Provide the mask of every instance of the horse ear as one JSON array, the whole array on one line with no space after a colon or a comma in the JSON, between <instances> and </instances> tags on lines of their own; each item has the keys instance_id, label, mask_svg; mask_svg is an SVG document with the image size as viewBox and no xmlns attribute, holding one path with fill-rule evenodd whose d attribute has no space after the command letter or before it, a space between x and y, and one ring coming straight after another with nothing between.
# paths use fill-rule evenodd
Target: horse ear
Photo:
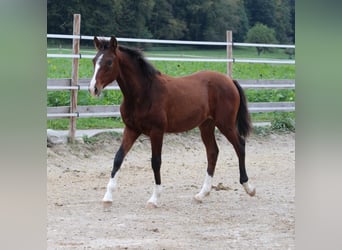
<instances>
[{"instance_id":1,"label":"horse ear","mask_svg":"<svg viewBox=\"0 0 342 250\"><path fill-rule=\"evenodd\" d=\"M94 45L97 50L100 50L101 46L101 42L99 40L95 35L94 37Z\"/></svg>"},{"instance_id":2,"label":"horse ear","mask_svg":"<svg viewBox=\"0 0 342 250\"><path fill-rule=\"evenodd\" d=\"M110 43L110 49L111 49L115 52L116 49L118 44L117 42L117 38L116 40L115 36L111 36Z\"/></svg>"}]
</instances>

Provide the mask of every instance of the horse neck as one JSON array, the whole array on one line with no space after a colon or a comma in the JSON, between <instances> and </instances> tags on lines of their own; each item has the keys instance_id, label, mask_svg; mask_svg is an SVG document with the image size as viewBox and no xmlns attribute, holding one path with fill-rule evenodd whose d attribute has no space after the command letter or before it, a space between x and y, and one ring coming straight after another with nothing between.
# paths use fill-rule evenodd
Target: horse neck
<instances>
[{"instance_id":1,"label":"horse neck","mask_svg":"<svg viewBox=\"0 0 342 250\"><path fill-rule=\"evenodd\" d=\"M120 88L122 92L126 102L136 102L146 98L148 94L148 87L144 85L144 76L140 70L131 60L124 52L120 52L119 61L120 72L117 81Z\"/></svg>"}]
</instances>

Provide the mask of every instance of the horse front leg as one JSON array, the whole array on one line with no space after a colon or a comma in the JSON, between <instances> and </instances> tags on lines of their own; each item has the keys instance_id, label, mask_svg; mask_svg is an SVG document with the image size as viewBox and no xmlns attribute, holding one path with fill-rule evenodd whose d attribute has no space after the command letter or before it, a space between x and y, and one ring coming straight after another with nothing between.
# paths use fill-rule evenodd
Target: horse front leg
<instances>
[{"instance_id":1,"label":"horse front leg","mask_svg":"<svg viewBox=\"0 0 342 250\"><path fill-rule=\"evenodd\" d=\"M118 173L122 164L124 158L136 140L140 135L141 134L127 127L125 127L123 135L123 139L120 147L115 156L113 164L113 168L111 173L111 177L107 185L106 192L103 198L103 201L105 205L111 205L112 201L113 201L112 194L112 193L115 189L117 185Z\"/></svg>"},{"instance_id":2,"label":"horse front leg","mask_svg":"<svg viewBox=\"0 0 342 250\"><path fill-rule=\"evenodd\" d=\"M158 207L158 199L160 198L161 190L162 192L161 181L160 169L161 167L161 157L163 138L163 132L159 131L155 131L150 134L151 144L152 153L151 164L153 170L155 182L155 185L153 193L151 197L148 201L146 206L149 208L154 208Z\"/></svg>"}]
</instances>

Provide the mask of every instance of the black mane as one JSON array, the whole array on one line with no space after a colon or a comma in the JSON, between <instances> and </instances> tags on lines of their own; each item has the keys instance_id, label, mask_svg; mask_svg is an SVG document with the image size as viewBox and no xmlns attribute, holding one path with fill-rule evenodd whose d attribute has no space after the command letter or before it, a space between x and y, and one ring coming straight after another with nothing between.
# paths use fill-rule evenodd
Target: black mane
<instances>
[{"instance_id":1,"label":"black mane","mask_svg":"<svg viewBox=\"0 0 342 250\"><path fill-rule=\"evenodd\" d=\"M153 79L156 75L160 75L160 71L156 69L153 65L148 62L144 56L142 51L124 46L119 45L118 48L121 52L123 52L129 56L132 60L134 63L135 61L137 65L142 71L143 75L147 77L149 79ZM110 40L100 39L100 50L105 50L109 49L110 45Z\"/></svg>"},{"instance_id":2,"label":"black mane","mask_svg":"<svg viewBox=\"0 0 342 250\"><path fill-rule=\"evenodd\" d=\"M142 71L143 75L150 79L154 78L156 75L160 75L160 71L155 68L152 64L147 61L142 52L142 51L124 46L119 45L121 46L118 47L120 51L125 53L126 54L134 61L135 61Z\"/></svg>"}]
</instances>

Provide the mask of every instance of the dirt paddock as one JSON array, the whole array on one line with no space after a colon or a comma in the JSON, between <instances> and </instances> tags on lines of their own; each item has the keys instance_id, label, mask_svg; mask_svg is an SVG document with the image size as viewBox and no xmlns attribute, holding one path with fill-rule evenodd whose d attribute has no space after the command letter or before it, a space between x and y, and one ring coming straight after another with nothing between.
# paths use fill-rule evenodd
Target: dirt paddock
<instances>
[{"instance_id":1,"label":"dirt paddock","mask_svg":"<svg viewBox=\"0 0 342 250\"><path fill-rule=\"evenodd\" d=\"M105 134L99 135L87 143L80 143L73 145L61 144L47 149L47 249L295 249L295 134L291 133L262 136L253 135L248 138L246 146L246 165L250 183L256 187L256 194L253 198L246 194L239 182L238 162L232 146L217 132L217 140L220 151L211 193L202 203L195 203L193 196L200 191L206 173L206 153L197 131L183 134L165 136L163 150L161 171L163 190L160 200L160 207L148 210L145 206L153 191L154 179L150 164L151 151L148 138L140 137L127 156L122 166L118 182L118 188L113 194L114 204L109 208L104 208L101 202L110 174L114 155L120 144L120 135Z\"/></svg>"}]
</instances>

